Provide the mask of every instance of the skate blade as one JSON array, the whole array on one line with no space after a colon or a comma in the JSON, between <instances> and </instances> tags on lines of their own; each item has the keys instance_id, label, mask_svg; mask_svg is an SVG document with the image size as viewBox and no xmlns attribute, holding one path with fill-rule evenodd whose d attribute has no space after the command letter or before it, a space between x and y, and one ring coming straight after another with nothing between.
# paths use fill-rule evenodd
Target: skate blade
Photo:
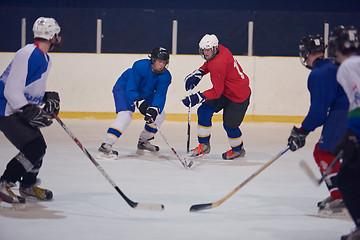
<instances>
[{"instance_id":1,"label":"skate blade","mask_svg":"<svg viewBox=\"0 0 360 240\"><path fill-rule=\"evenodd\" d=\"M114 155L113 156L109 156L103 153L98 153L96 156L97 159L108 160L115 160L119 157L118 156Z\"/></svg>"}]
</instances>

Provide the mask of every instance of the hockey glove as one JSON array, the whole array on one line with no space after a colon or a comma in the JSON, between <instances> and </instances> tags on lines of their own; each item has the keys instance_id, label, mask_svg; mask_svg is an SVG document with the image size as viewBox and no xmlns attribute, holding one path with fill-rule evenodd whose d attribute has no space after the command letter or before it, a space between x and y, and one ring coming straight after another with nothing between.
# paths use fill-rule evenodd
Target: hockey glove
<instances>
[{"instance_id":1,"label":"hockey glove","mask_svg":"<svg viewBox=\"0 0 360 240\"><path fill-rule=\"evenodd\" d=\"M189 96L187 96L182 100L183 104L188 108L191 103L191 107L195 106L196 104L201 103L206 100L205 96L200 91L196 93Z\"/></svg>"},{"instance_id":2,"label":"hockey glove","mask_svg":"<svg viewBox=\"0 0 360 240\"><path fill-rule=\"evenodd\" d=\"M191 73L185 77L185 90L187 91L194 88L199 83L202 78L204 74L204 71L202 69L199 69L195 70Z\"/></svg>"},{"instance_id":3,"label":"hockey glove","mask_svg":"<svg viewBox=\"0 0 360 240\"><path fill-rule=\"evenodd\" d=\"M290 146L290 150L293 151L295 151L299 149L305 145L305 140L307 136L309 133L309 131L307 131L301 127L302 128L297 128L294 126L288 139L288 145Z\"/></svg>"},{"instance_id":4,"label":"hockey glove","mask_svg":"<svg viewBox=\"0 0 360 240\"><path fill-rule=\"evenodd\" d=\"M50 116L51 116L54 112L57 116L60 110L60 98L58 93L56 92L45 92L44 98L43 99L43 103L45 104L42 110Z\"/></svg>"},{"instance_id":5,"label":"hockey glove","mask_svg":"<svg viewBox=\"0 0 360 240\"><path fill-rule=\"evenodd\" d=\"M52 124L52 120L49 117L47 113L36 105L32 104L28 104L21 108L22 112L20 114L21 117L33 127L35 128L39 128L49 126Z\"/></svg>"},{"instance_id":6,"label":"hockey glove","mask_svg":"<svg viewBox=\"0 0 360 240\"><path fill-rule=\"evenodd\" d=\"M139 110L141 114L145 116L146 114L146 112L149 106L145 100L143 99L137 99L136 101L135 99L135 104L136 106Z\"/></svg>"},{"instance_id":7,"label":"hockey glove","mask_svg":"<svg viewBox=\"0 0 360 240\"><path fill-rule=\"evenodd\" d=\"M358 139L356 135L353 131L349 130L344 134L344 135L342 139L338 142L334 150L334 156L337 156L341 150L343 150L343 154L342 156L345 162L345 159L353 159L356 152L356 149L359 149L360 151L360 147Z\"/></svg>"},{"instance_id":8,"label":"hockey glove","mask_svg":"<svg viewBox=\"0 0 360 240\"><path fill-rule=\"evenodd\" d=\"M150 124L154 122L156 118L159 113L159 108L155 106L153 106L149 107L146 111L145 118L143 119L147 122L146 123Z\"/></svg>"}]
</instances>

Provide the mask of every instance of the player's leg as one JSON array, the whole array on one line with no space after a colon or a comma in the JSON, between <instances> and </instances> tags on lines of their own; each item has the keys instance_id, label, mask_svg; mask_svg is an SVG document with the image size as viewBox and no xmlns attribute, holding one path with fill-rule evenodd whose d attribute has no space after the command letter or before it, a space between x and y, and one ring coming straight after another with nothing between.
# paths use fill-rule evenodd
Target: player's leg
<instances>
[{"instance_id":1,"label":"player's leg","mask_svg":"<svg viewBox=\"0 0 360 240\"><path fill-rule=\"evenodd\" d=\"M149 124L145 122L144 130L141 132L137 146L138 152L140 154L142 154L144 150L146 150L150 152L157 152L159 151L159 147L149 142L153 140L158 130L157 130L156 126L161 126L164 121L166 116L165 111L163 111L156 117L155 121L155 125L154 123Z\"/></svg>"},{"instance_id":2,"label":"player's leg","mask_svg":"<svg viewBox=\"0 0 360 240\"><path fill-rule=\"evenodd\" d=\"M218 102L218 100L207 100L198 108L197 112L198 118L198 139L199 145L195 148L190 151L190 155L193 157L202 156L209 153L211 149L210 145L210 141L212 126L212 120L213 114L217 111L216 106Z\"/></svg>"},{"instance_id":3,"label":"player's leg","mask_svg":"<svg viewBox=\"0 0 360 240\"><path fill-rule=\"evenodd\" d=\"M26 202L23 198L15 195L10 189L17 181L21 181L25 178L27 184L31 185L35 184L37 175L40 169L43 157L47 147L44 139L39 129L36 129L24 123L21 118L16 115L11 115L11 116L2 118L0 121L0 129L9 140L20 152L8 163L4 172L0 179L1 180L0 193L2 200L9 202ZM35 176L29 177L28 176L32 175L32 171L36 172Z\"/></svg>"},{"instance_id":4,"label":"player's leg","mask_svg":"<svg viewBox=\"0 0 360 240\"><path fill-rule=\"evenodd\" d=\"M339 188L344 201L347 208L357 228L357 233L359 237L360 233L360 175L360 148L358 147L351 159L344 159L341 165L338 174L338 180L337 178Z\"/></svg>"},{"instance_id":5,"label":"player's leg","mask_svg":"<svg viewBox=\"0 0 360 240\"><path fill-rule=\"evenodd\" d=\"M227 160L236 158L244 156L246 152L243 146L242 133L240 129L240 126L243 120L249 104L249 98L241 103L237 103L227 99L223 100L228 102L225 104L223 116L223 126L227 134L229 142L231 148L222 154L222 158Z\"/></svg>"},{"instance_id":6,"label":"player's leg","mask_svg":"<svg viewBox=\"0 0 360 240\"><path fill-rule=\"evenodd\" d=\"M119 138L124 132L132 121L132 115L135 110L135 106L130 106L127 100L125 90L124 88L118 87L113 92L113 94L117 116L117 117L112 123L108 129L106 134L98 150L97 158L116 159L119 153L111 148L116 143Z\"/></svg>"}]
</instances>

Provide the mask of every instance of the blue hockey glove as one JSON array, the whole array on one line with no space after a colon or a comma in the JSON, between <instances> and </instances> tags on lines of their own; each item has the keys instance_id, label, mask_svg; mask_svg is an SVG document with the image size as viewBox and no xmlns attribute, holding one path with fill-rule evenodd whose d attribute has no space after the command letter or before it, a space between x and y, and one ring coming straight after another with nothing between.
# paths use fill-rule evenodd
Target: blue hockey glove
<instances>
[{"instance_id":1,"label":"blue hockey glove","mask_svg":"<svg viewBox=\"0 0 360 240\"><path fill-rule=\"evenodd\" d=\"M185 77L185 90L187 91L194 88L199 83L202 78L204 74L204 71L202 69L199 69L195 70L191 73Z\"/></svg>"},{"instance_id":2,"label":"blue hockey glove","mask_svg":"<svg viewBox=\"0 0 360 240\"><path fill-rule=\"evenodd\" d=\"M146 111L146 113L144 119L146 122L146 123L150 124L154 122L156 118L159 113L159 108L155 106L153 106L149 107Z\"/></svg>"},{"instance_id":3,"label":"blue hockey glove","mask_svg":"<svg viewBox=\"0 0 360 240\"><path fill-rule=\"evenodd\" d=\"M309 132L302 128L298 128L294 126L288 139L288 145L290 146L290 150L293 151L295 151L299 149L305 145L305 140Z\"/></svg>"},{"instance_id":4,"label":"blue hockey glove","mask_svg":"<svg viewBox=\"0 0 360 240\"><path fill-rule=\"evenodd\" d=\"M200 91L196 93L189 96L187 96L182 100L183 104L188 108L191 103L191 107L195 106L196 104L201 103L206 100L206 99L203 94L203 93L200 92Z\"/></svg>"}]
</instances>

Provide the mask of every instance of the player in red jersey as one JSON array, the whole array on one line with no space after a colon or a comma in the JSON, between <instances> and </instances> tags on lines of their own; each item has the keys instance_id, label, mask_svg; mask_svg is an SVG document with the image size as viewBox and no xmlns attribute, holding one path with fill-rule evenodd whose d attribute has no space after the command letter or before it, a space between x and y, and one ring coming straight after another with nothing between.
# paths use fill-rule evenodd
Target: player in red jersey
<instances>
[{"instance_id":1,"label":"player in red jersey","mask_svg":"<svg viewBox=\"0 0 360 240\"><path fill-rule=\"evenodd\" d=\"M241 67L230 51L225 47L219 44L217 38L213 33L212 35L206 34L201 40L199 44L199 49L200 55L207 61L199 68L194 71L185 78L185 88L187 91L194 88L200 81L204 75L209 73L213 87L203 92L198 92L186 97L182 100L184 105L192 107L199 103L202 105L197 109L198 121L198 138L199 144L197 148L191 150L191 156L195 157L210 153L210 140L213 114L223 110L223 126L227 134L231 148L222 154L223 159L232 159L244 156L245 152L242 139L242 133L239 127L242 122L248 107L250 100L251 90L249 86L249 78L243 71Z\"/></svg>"}]
</instances>

